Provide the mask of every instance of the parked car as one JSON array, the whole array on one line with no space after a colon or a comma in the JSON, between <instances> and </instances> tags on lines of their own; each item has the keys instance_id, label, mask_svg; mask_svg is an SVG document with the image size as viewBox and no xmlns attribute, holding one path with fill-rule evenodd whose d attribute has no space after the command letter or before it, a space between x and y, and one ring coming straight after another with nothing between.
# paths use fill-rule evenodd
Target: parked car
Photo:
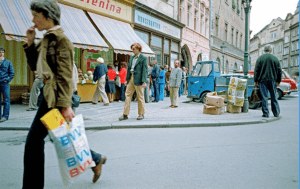
<instances>
[{"instance_id":1,"label":"parked car","mask_svg":"<svg viewBox=\"0 0 300 189\"><path fill-rule=\"evenodd\" d=\"M291 77L285 70L282 70L282 82L287 83L289 83L291 85L290 92L298 92L299 90L297 82L293 79Z\"/></svg>"}]
</instances>

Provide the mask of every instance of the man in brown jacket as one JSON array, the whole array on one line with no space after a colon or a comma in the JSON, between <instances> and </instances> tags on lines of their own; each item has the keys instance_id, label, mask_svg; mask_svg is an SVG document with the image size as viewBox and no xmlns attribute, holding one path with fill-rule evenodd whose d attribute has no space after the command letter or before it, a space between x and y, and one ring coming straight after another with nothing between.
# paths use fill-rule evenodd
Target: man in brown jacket
<instances>
[{"instance_id":1,"label":"man in brown jacket","mask_svg":"<svg viewBox=\"0 0 300 189\"><path fill-rule=\"evenodd\" d=\"M27 32L28 43L23 46L26 54L28 64L32 70L38 72L39 77L43 79L44 85L42 91L44 98L41 103L28 133L25 145L24 162L23 189L28 188L44 188L44 168L45 164L44 159L44 139L48 134L47 130L40 120L41 117L54 108L58 108L67 122L71 122L73 117L75 116L71 107L72 87L73 52L73 48L72 44L64 33L62 28L60 26L60 9L57 3L52 0L41 0L31 2L30 6L33 16L33 22L35 25L29 28ZM91 150L92 157L96 164L93 168L94 174L93 182L95 182L99 179L101 172L101 165L105 163L106 157L92 151ZM46 30L44 37L38 45L34 45L35 33L35 29L41 31Z\"/></svg>"}]
</instances>

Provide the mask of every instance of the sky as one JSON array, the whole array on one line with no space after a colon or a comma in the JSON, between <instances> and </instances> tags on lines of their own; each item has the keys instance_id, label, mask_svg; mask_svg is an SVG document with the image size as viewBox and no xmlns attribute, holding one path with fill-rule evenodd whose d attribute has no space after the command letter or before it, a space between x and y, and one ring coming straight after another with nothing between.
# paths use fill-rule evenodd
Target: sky
<instances>
[{"instance_id":1,"label":"sky","mask_svg":"<svg viewBox=\"0 0 300 189\"><path fill-rule=\"evenodd\" d=\"M252 37L256 34L274 19L278 18L279 17L284 20L285 20L286 17L288 13L294 14L295 11L299 0L252 0L251 5L252 6L250 14L250 30L252 30L252 33L250 37Z\"/></svg>"}]
</instances>

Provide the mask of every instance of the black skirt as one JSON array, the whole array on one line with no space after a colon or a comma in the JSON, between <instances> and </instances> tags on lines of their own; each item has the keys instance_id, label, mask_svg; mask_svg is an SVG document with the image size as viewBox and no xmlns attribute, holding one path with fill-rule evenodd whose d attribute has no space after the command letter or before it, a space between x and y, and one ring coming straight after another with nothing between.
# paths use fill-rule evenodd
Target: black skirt
<instances>
[{"instance_id":1,"label":"black skirt","mask_svg":"<svg viewBox=\"0 0 300 189\"><path fill-rule=\"evenodd\" d=\"M107 89L105 89L107 93L116 93L115 85L114 81L110 81L106 82L106 87L105 88Z\"/></svg>"}]
</instances>

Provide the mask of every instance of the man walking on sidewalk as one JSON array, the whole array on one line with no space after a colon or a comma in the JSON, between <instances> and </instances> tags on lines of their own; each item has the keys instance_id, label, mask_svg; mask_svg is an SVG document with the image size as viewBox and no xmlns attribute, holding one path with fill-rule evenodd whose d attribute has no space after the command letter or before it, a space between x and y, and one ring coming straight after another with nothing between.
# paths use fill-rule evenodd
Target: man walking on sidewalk
<instances>
[{"instance_id":1,"label":"man walking on sidewalk","mask_svg":"<svg viewBox=\"0 0 300 189\"><path fill-rule=\"evenodd\" d=\"M11 62L11 61L8 60L4 58L5 50L3 47L0 47L0 122L2 122L7 121L9 117L10 105L10 87L9 82L13 79L15 74L13 66ZM2 111L2 104L4 105L3 110L3 114ZM3 97L3 102L2 100Z\"/></svg>"},{"instance_id":2,"label":"man walking on sidewalk","mask_svg":"<svg viewBox=\"0 0 300 189\"><path fill-rule=\"evenodd\" d=\"M47 130L40 120L44 115L54 108L59 109L66 121L70 123L75 115L71 107L72 87L73 50L72 44L64 33L63 29L60 26L60 8L56 2L52 0L41 0L37 1L32 1L30 7L33 17L34 26L31 27L26 31L28 43L23 46L26 54L28 64L32 71L37 71L39 75L43 80L45 84L43 88L43 98L29 131L25 143L24 162L23 189L44 188L45 157L44 150L45 143L44 139L48 134ZM92 157L97 166L92 168L94 173L93 182L96 182L100 178L102 164L106 162L106 157L91 150ZM43 38L38 45L34 44L36 27L40 31L46 30Z\"/></svg>"},{"instance_id":3,"label":"man walking on sidewalk","mask_svg":"<svg viewBox=\"0 0 300 189\"><path fill-rule=\"evenodd\" d=\"M133 95L134 91L136 91L138 100L138 114L137 120L141 120L144 119L145 109L145 103L143 91L146 86L147 74L148 70L147 65L147 58L143 55L141 54L142 48L142 47L139 43L135 43L131 45L132 52L133 50L134 56L130 57L129 64L127 69L126 86L127 86L125 94L125 102L123 114L119 119L120 121L123 120L127 120L130 111L130 107L131 99Z\"/></svg>"},{"instance_id":4,"label":"man walking on sidewalk","mask_svg":"<svg viewBox=\"0 0 300 189\"><path fill-rule=\"evenodd\" d=\"M170 107L173 108L177 108L178 106L179 86L180 88L182 77L182 71L179 66L179 60L175 60L174 65L176 67L172 69L170 76L169 86L170 88L170 97L171 103Z\"/></svg>"},{"instance_id":5,"label":"man walking on sidewalk","mask_svg":"<svg viewBox=\"0 0 300 189\"><path fill-rule=\"evenodd\" d=\"M277 86L279 86L281 81L282 72L280 64L278 58L271 54L272 50L272 49L271 45L265 45L264 50L265 54L262 55L257 59L254 72L254 78L255 86L259 86L260 94L261 92L262 102L262 110L263 114L262 117L269 117L268 102L268 91L269 91L271 98L271 107L274 117L278 117L280 113L280 109L278 101L276 96Z\"/></svg>"},{"instance_id":6,"label":"man walking on sidewalk","mask_svg":"<svg viewBox=\"0 0 300 189\"><path fill-rule=\"evenodd\" d=\"M97 104L99 99L100 94L101 95L104 107L109 105L109 102L106 91L105 92L106 75L108 72L107 66L104 63L104 59L100 57L97 60L100 64L96 66L93 77L93 81L95 82L98 81L96 90L93 97L92 102L93 104Z\"/></svg>"}]
</instances>

